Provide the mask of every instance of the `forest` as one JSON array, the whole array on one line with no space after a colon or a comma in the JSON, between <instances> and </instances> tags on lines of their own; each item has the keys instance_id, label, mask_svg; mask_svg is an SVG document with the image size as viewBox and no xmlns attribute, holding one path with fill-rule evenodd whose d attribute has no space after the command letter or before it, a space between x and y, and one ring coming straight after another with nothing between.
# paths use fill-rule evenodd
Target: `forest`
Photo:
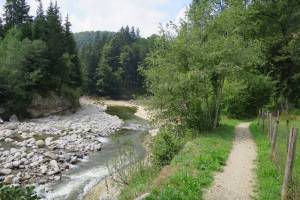
<instances>
[{"instance_id":1,"label":"forest","mask_svg":"<svg viewBox=\"0 0 300 200\"><path fill-rule=\"evenodd\" d=\"M90 95L107 96L118 98L129 99L135 96L145 94L144 76L139 72L139 68L143 63L153 44L157 35L153 35L147 39L140 36L140 31L138 28L126 26L121 28L119 32L115 33L111 32L84 32L75 34L75 39L78 45L79 57L81 61L85 83L83 86L83 92Z\"/></svg>"},{"instance_id":2,"label":"forest","mask_svg":"<svg viewBox=\"0 0 300 200\"><path fill-rule=\"evenodd\" d=\"M14 113L22 118L26 116L26 108L31 102L32 95L35 93L46 95L49 91L54 91L60 95L63 95L71 99L79 98L81 85L83 81L81 67L73 34L71 31L71 24L67 16L65 20L61 19L59 7L56 3L51 3L45 12L41 1L35 16L29 16L30 7L25 0L7 0L4 9L3 23L1 19L0 31L2 38L0 42L0 106L5 108L2 114L5 119Z\"/></svg>"}]
</instances>

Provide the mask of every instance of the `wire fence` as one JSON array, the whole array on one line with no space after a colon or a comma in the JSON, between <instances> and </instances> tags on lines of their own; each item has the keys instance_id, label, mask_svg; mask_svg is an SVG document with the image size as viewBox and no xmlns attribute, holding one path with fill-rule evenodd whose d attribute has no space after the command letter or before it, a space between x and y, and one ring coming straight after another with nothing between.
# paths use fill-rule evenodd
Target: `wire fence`
<instances>
[{"instance_id":1,"label":"wire fence","mask_svg":"<svg viewBox=\"0 0 300 200\"><path fill-rule=\"evenodd\" d=\"M279 112L273 113L265 111L260 111L258 121L258 125L263 131L267 136L270 142L271 148L270 157L273 161L278 170L278 171L283 182L282 185L282 200L290 199L295 200L300 200L300 137L297 137L297 133L300 128L300 116L284 114L280 114Z\"/></svg>"}]
</instances>

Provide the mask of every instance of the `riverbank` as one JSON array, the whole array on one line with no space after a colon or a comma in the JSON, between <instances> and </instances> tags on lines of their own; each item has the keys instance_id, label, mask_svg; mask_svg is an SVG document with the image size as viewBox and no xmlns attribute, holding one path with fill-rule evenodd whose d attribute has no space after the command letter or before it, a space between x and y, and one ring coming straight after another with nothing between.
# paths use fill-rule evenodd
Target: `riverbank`
<instances>
[{"instance_id":1,"label":"riverbank","mask_svg":"<svg viewBox=\"0 0 300 200\"><path fill-rule=\"evenodd\" d=\"M89 191L88 191L84 197L84 200L92 200L107 199L112 200L117 199L118 195L120 194L121 188L121 187L116 184L112 179L111 177L107 177L101 181ZM145 120L150 120L151 116L144 106L140 105L133 101L123 101L105 100L101 99L96 102L108 106L120 106L131 107L135 107L137 110L134 115ZM147 135L144 140L144 146L148 153L148 147L151 139L151 135Z\"/></svg>"},{"instance_id":2,"label":"riverbank","mask_svg":"<svg viewBox=\"0 0 300 200\"><path fill-rule=\"evenodd\" d=\"M86 98L81 98L81 108L75 113L64 115L55 115L48 117L29 120L21 122L17 121L0 124L0 141L1 145L0 152L0 180L7 184L19 184L23 185L34 184L42 185L60 180L63 174L79 162L83 160L90 154L101 150L103 145L102 141L108 136L114 133L122 127L123 121L117 117L105 113L106 107L96 103L91 100Z\"/></svg>"}]
</instances>

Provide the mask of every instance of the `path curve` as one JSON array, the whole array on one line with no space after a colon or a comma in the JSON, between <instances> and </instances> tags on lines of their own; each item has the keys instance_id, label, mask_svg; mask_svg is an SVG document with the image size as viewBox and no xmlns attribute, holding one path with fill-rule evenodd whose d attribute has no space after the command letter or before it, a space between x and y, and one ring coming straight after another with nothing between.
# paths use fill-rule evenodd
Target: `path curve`
<instances>
[{"instance_id":1,"label":"path curve","mask_svg":"<svg viewBox=\"0 0 300 200\"><path fill-rule=\"evenodd\" d=\"M256 176L255 175L255 160L257 155L256 150L256 145L252 138L250 133L249 128L250 123L242 123L236 127L236 138L234 142L233 148L230 155L223 172L217 173L212 187L205 192L204 199L207 200L250 200L254 195L254 189Z\"/></svg>"}]
</instances>

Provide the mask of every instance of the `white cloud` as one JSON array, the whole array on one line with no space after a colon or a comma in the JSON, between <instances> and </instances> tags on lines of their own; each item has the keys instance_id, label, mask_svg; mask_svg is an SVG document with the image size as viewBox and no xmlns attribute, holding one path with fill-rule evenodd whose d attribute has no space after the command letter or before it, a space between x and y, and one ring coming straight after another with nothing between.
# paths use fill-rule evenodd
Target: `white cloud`
<instances>
[{"instance_id":1,"label":"white cloud","mask_svg":"<svg viewBox=\"0 0 300 200\"><path fill-rule=\"evenodd\" d=\"M58 0L58 4L61 8L63 19L68 13L73 26L73 31L76 32L90 30L101 30L118 31L121 26L125 26L127 25L141 28L141 32L145 37L158 32L158 27L159 23L164 23L171 20L175 21L179 19L180 16L184 16L184 11L186 6L186 2L191 0ZM31 6L31 11L33 15L36 10L37 4L36 0L29 0L27 1ZM45 8L47 8L51 0L42 0ZM0 4L4 2L4 0L0 0Z\"/></svg>"}]
</instances>

